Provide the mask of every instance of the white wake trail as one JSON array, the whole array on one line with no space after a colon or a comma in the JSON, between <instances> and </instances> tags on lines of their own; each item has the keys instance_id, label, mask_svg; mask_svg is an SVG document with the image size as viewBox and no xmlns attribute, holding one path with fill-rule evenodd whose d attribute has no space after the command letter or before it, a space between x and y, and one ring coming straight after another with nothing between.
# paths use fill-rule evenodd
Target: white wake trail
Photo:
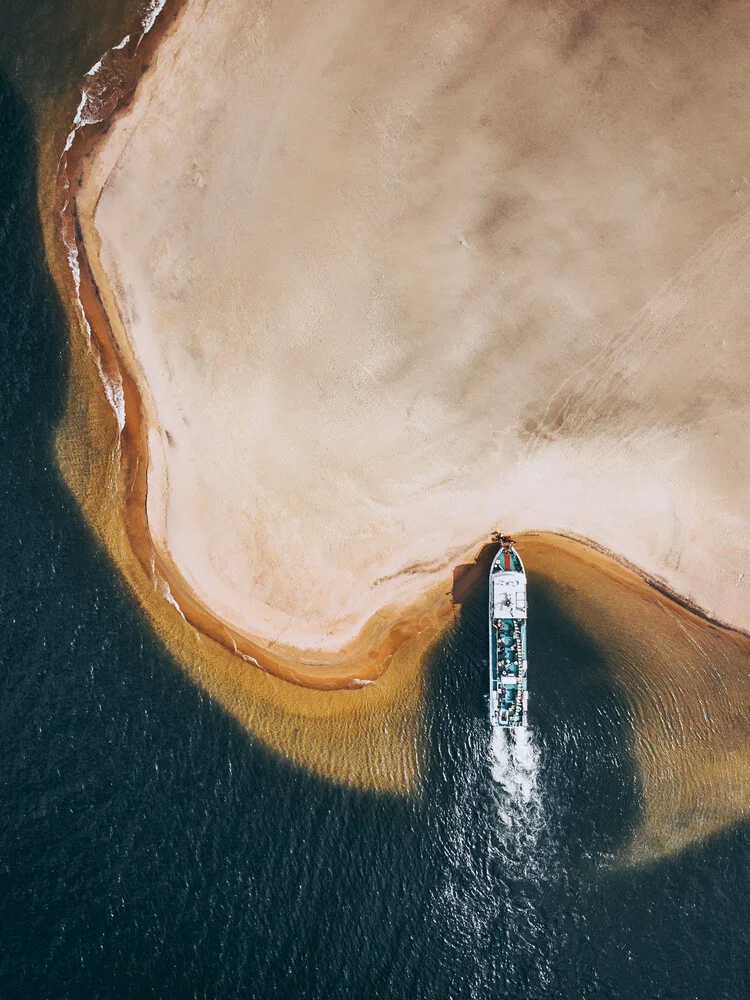
<instances>
[{"instance_id":1,"label":"white wake trail","mask_svg":"<svg viewBox=\"0 0 750 1000\"><path fill-rule=\"evenodd\" d=\"M495 785L495 800L501 825L498 832L505 847L530 862L533 856L528 853L535 846L544 823L543 806L540 789L540 753L531 731L526 729L510 730L495 727L490 745L492 777Z\"/></svg>"}]
</instances>

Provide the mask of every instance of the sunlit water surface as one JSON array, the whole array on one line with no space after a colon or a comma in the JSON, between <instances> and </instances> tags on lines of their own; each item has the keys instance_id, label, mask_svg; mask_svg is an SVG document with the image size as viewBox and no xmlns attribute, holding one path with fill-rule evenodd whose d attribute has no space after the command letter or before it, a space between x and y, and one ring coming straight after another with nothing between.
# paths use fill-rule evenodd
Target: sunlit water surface
<instances>
[{"instance_id":1,"label":"sunlit water surface","mask_svg":"<svg viewBox=\"0 0 750 1000\"><path fill-rule=\"evenodd\" d=\"M411 797L356 792L319 780L262 747L185 678L150 631L96 544L56 471L51 441L65 398L66 327L44 264L37 214L32 121L56 72L73 78L103 39L80 40L81 5L30 4L31 21L15 16L4 44L14 72L0 84L0 548L0 778L2 786L0 837L0 993L3 997L430 998L741 998L750 995L750 841L747 824L735 823L677 853L635 866L623 860L641 821L645 796L634 753L636 735L628 692L571 617L564 593L530 574L531 733L492 733L487 721L486 592L476 593L429 659L421 794ZM111 45L127 12L111 4ZM638 704L659 706L646 674ZM711 771L712 801L722 801L722 775Z\"/></svg>"}]
</instances>

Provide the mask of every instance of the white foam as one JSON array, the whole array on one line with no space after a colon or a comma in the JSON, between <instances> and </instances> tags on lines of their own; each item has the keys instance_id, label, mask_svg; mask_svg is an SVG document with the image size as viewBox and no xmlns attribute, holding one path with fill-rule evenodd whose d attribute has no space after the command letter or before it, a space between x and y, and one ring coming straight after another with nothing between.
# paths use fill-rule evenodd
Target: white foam
<instances>
[{"instance_id":1,"label":"white foam","mask_svg":"<svg viewBox=\"0 0 750 1000\"><path fill-rule=\"evenodd\" d=\"M115 108L116 94L112 90L107 69L107 57L125 47L131 39L130 32L97 60L86 73L87 85L81 92L81 98L74 116L72 128L68 134L60 160L60 166L66 189L70 190L66 154L70 151L78 131L84 126L99 123L111 115ZM75 239L65 223L69 202L63 208L62 238L66 249L67 261L73 281L78 306L86 336L91 347L92 332L80 298L81 273L78 250ZM119 371L105 372L99 354L95 351L97 368L108 400L116 416L120 434L125 426L125 401L122 381ZM150 0L141 19L141 32L137 43L152 29L167 0Z\"/></svg>"},{"instance_id":2,"label":"white foam","mask_svg":"<svg viewBox=\"0 0 750 1000\"><path fill-rule=\"evenodd\" d=\"M526 729L510 730L494 728L491 744L493 780L516 800L527 805L534 801L538 792L538 779L539 755L530 731Z\"/></svg>"},{"instance_id":3,"label":"white foam","mask_svg":"<svg viewBox=\"0 0 750 1000\"><path fill-rule=\"evenodd\" d=\"M539 782L540 754L530 730L494 728L490 746L490 763L495 789L495 803L500 824L496 831L502 845L506 863L514 859L527 874L539 864L536 855L537 841L544 822L543 804Z\"/></svg>"},{"instance_id":4,"label":"white foam","mask_svg":"<svg viewBox=\"0 0 750 1000\"><path fill-rule=\"evenodd\" d=\"M162 10L165 4L166 0L151 0L141 21L143 29L143 33L142 37L149 33Z\"/></svg>"},{"instance_id":5,"label":"white foam","mask_svg":"<svg viewBox=\"0 0 750 1000\"><path fill-rule=\"evenodd\" d=\"M152 559L152 569L157 588L161 594L172 607L179 613L183 620L187 621L181 608L174 597L167 581L156 570Z\"/></svg>"},{"instance_id":6,"label":"white foam","mask_svg":"<svg viewBox=\"0 0 750 1000\"><path fill-rule=\"evenodd\" d=\"M118 439L125 426L125 404L124 389L119 370L109 373L104 369L99 352L95 349L94 354L98 373L105 390L106 397L116 417L118 428ZM80 298L81 273L78 250L75 240L69 231L70 227L64 221L61 234L66 250L67 262L73 281L78 309L89 347L93 349L92 333L91 328ZM66 219L67 203L63 210L63 219Z\"/></svg>"}]
</instances>

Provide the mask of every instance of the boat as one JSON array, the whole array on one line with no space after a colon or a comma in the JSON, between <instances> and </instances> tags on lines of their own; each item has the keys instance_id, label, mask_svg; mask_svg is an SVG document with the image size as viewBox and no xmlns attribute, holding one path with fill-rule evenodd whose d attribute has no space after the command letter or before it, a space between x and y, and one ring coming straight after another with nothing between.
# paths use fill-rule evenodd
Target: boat
<instances>
[{"instance_id":1,"label":"boat","mask_svg":"<svg viewBox=\"0 0 750 1000\"><path fill-rule=\"evenodd\" d=\"M493 727L518 729L527 727L528 694L527 685L527 599L526 574L512 537L497 534L493 539L501 544L492 564L489 581L490 718Z\"/></svg>"}]
</instances>

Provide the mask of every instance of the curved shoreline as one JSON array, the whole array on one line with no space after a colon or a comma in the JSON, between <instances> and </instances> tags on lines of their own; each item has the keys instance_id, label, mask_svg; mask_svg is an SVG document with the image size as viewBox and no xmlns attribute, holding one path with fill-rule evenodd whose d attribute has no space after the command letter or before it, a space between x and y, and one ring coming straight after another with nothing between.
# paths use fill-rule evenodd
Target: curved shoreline
<instances>
[{"instance_id":1,"label":"curved shoreline","mask_svg":"<svg viewBox=\"0 0 750 1000\"><path fill-rule=\"evenodd\" d=\"M47 141L42 203L48 254L71 324L71 370L66 413L57 438L59 468L89 523L138 602L143 615L183 671L254 738L302 768L330 781L382 793L419 794L430 749L422 721L430 668L429 647L444 634L450 608L414 642L404 642L392 659L382 665L379 682L354 691L357 682L320 685L273 669L250 670L227 638L215 642L198 626L186 627L149 562L148 534L142 551L132 544L130 516L145 527L145 469L130 448L132 437L145 443L143 426L135 427L142 401L113 343L100 343L97 336L109 328L93 324L89 338L78 312L72 272L65 261L61 222L76 238L90 319L104 312L100 294L90 276L74 201L65 205L71 190L58 173L56 206L51 180L65 136L64 130L54 143ZM564 531L524 531L520 541L528 542L531 571L565 603L576 622L613 665L613 679L627 692L634 723L632 750L645 795L642 821L619 861L639 865L680 850L747 816L747 774L742 699L746 697L747 634L688 600L659 578L588 538ZM104 122L82 127L70 152L71 178L80 179L99 136L110 127L111 115ZM172 23L164 20L138 48L133 71L147 72L152 52ZM462 578L466 595L485 585L482 557L491 546L486 546ZM121 377L127 423L119 431L112 391ZM138 497L121 492L134 482L143 486L141 511L134 509ZM672 737L682 733L687 717L694 718L689 745ZM711 725L704 733L704 694L712 698ZM129 96L120 99L115 114L128 110ZM174 1L166 6L176 17L182 4ZM642 612L655 617L641 627ZM665 718L657 710L661 705L670 709ZM319 681L323 671L308 666ZM106 374L114 380L107 393Z\"/></svg>"},{"instance_id":2,"label":"curved shoreline","mask_svg":"<svg viewBox=\"0 0 750 1000\"><path fill-rule=\"evenodd\" d=\"M425 660L443 629L430 628L400 646L378 683L358 687L336 683L321 691L309 683L288 683L280 672L251 668L228 644L217 642L190 624L157 587L150 567L142 563L127 534L123 463L130 460L116 404L102 374L116 377L120 369L112 344L99 344L82 315L66 236L76 235L75 203L69 204L74 185L90 162L87 154L112 120L81 126L68 147L67 163L61 158L81 94L81 76L60 106L51 108L40 133L39 204L48 261L69 326L65 408L55 434L55 457L62 479L79 506L84 520L130 598L136 602L147 630L153 630L177 670L184 673L201 694L220 707L250 738L281 758L324 781L369 792L401 795L418 795L427 752L419 730L425 699ZM120 82L117 111L126 113L137 80L148 68L153 51L180 12L182 3L170 0L154 30L138 47L138 61L131 60L132 78ZM101 45L100 52L114 52L109 48L133 25L124 24ZM95 310L102 307L83 273L84 283ZM115 53L120 61L133 53L121 48ZM133 431L131 404L127 432Z\"/></svg>"},{"instance_id":3,"label":"curved shoreline","mask_svg":"<svg viewBox=\"0 0 750 1000\"><path fill-rule=\"evenodd\" d=\"M149 425L144 399L112 326L113 304L95 278L86 245L96 203L84 213L77 196L100 144L116 116L128 111L163 36L173 27L185 5L183 0L167 0L152 28L138 38L128 36L118 48L117 74L121 84L116 93L108 95L113 106L99 121L79 123L60 162L58 189L62 240L69 248L74 247L77 276L70 270L73 287L89 337L89 345L104 386L119 423L118 475L118 500L128 544L154 590L160 592L199 634L209 636L231 653L279 677L303 686L327 690L360 686L380 677L402 642L450 621L452 604L444 586L435 586L425 598L407 609L386 608L371 617L354 640L332 655L270 642L270 646L234 628L210 610L190 586L168 555L153 543L147 514L148 436ZM637 573L648 584L710 622L721 623L670 589L667 585L607 549L579 536L571 536Z\"/></svg>"},{"instance_id":4,"label":"curved shoreline","mask_svg":"<svg viewBox=\"0 0 750 1000\"><path fill-rule=\"evenodd\" d=\"M198 597L171 560L153 544L147 517L148 422L141 393L113 332L103 292L96 283L87 250L84 232L90 220L83 212L77 197L98 148L115 118L128 110L165 34L173 29L186 4L184 0L167 0L152 28L137 41L131 35L118 48L117 72L124 82L114 95L106 94L113 101L111 111L101 120L75 126L59 164L57 190L61 239L68 250L72 293L80 308L91 350L110 404L117 414L119 426L118 487L127 540L140 565L156 590L160 590L192 627L250 663L297 685L324 690L360 687L377 679L387 668L396 650L406 641L450 621L453 605L444 587L433 588L429 595L403 615L388 607L371 616L355 639L333 656L311 650L300 651L282 644L273 652L220 619ZM75 264L70 262L70 251L75 252Z\"/></svg>"}]
</instances>

